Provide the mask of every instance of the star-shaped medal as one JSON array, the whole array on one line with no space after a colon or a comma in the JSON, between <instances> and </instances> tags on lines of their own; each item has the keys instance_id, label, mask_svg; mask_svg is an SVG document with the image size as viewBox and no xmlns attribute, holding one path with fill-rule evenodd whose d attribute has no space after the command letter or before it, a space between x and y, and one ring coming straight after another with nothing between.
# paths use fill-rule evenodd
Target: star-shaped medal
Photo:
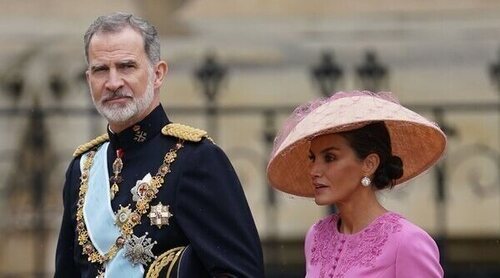
<instances>
[{"instance_id":1,"label":"star-shaped medal","mask_svg":"<svg viewBox=\"0 0 500 278\"><path fill-rule=\"evenodd\" d=\"M161 228L163 224L164 225L169 225L169 218L173 216L173 214L169 211L169 207L168 205L164 206L161 202L155 206L151 206L151 210L148 216L150 218L151 224L151 225L155 225L159 228Z\"/></svg>"},{"instance_id":2,"label":"star-shaped medal","mask_svg":"<svg viewBox=\"0 0 500 278\"><path fill-rule=\"evenodd\" d=\"M133 201L137 202L137 201L145 195L146 191L150 188L150 184L152 179L152 177L150 173L149 173L141 180L136 181L136 185L131 189L132 197Z\"/></svg>"},{"instance_id":3,"label":"star-shaped medal","mask_svg":"<svg viewBox=\"0 0 500 278\"><path fill-rule=\"evenodd\" d=\"M123 206L119 205L119 209L115 216L115 224L121 227L126 223L127 223L128 219L129 219L132 212L130 208L129 207L130 205L125 206L127 207L121 207Z\"/></svg>"},{"instance_id":4,"label":"star-shaped medal","mask_svg":"<svg viewBox=\"0 0 500 278\"><path fill-rule=\"evenodd\" d=\"M149 234L146 232L142 237L138 237L133 234L130 238L126 240L125 245L125 251L124 255L134 266L139 263L145 265L153 259L157 258L152 252L152 248L157 242L155 241L151 244L151 238L145 238Z\"/></svg>"}]
</instances>

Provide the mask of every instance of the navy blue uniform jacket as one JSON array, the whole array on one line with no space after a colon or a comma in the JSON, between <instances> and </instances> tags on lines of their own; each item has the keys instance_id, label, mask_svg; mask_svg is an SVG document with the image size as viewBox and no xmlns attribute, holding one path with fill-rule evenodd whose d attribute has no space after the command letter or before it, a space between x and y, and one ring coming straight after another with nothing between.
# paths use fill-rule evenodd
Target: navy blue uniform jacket
<instances>
[{"instance_id":1,"label":"navy blue uniform jacket","mask_svg":"<svg viewBox=\"0 0 500 278\"><path fill-rule=\"evenodd\" d=\"M198 142L184 141L184 147L179 150L177 159L171 164L171 172L165 176L165 182L154 200L149 204L154 205L160 203L170 206L170 211L173 215L169 220L169 225L159 228L150 224L147 213L142 216L141 223L134 228L134 234L141 237L146 231L156 244L153 248L153 253L157 256L174 247L190 245L190 251L196 257L193 261L200 269L191 269L200 277L250 277L255 278L264 276L262 252L259 237L243 191L237 176L227 157L219 147L206 138ZM131 188L149 172L153 177L162 163L164 156L179 140L175 137L163 135L160 131L169 121L161 105L142 121L118 134L109 133L110 141L107 155L109 173L113 173L112 164L116 157L116 151L119 147L124 150L122 175L123 179L119 191L111 203L113 210L118 211L120 204L124 207L129 204L135 209L135 203L132 199ZM57 247L55 277L96 277L98 266L89 262L86 255L82 255L82 249L77 240L76 223L76 212L81 173L80 168L81 155L74 158L67 170L63 193L64 211ZM181 277L193 277L189 273L184 276L181 272ZM147 274L149 265L144 268Z\"/></svg>"}]
</instances>

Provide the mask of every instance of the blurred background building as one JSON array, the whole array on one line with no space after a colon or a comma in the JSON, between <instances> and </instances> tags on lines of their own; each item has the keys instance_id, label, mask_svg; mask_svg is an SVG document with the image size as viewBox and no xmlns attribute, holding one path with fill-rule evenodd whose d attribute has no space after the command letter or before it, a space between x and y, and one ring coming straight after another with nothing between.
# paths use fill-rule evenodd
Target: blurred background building
<instances>
[{"instance_id":1,"label":"blurred background building","mask_svg":"<svg viewBox=\"0 0 500 278\"><path fill-rule=\"evenodd\" d=\"M448 134L449 144L446 157L438 166L419 179L395 191L381 193L380 197L388 208L403 214L426 230L438 241L447 277L500 277L500 2L495 0L379 1L303 0L140 0L74 1L42 0L34 1L0 0L0 190L0 277L52 277L55 248L62 211L61 201L65 170L75 147L104 132L106 124L93 109L84 76L83 32L97 16L114 11L126 11L145 17L157 26L162 36L162 56L169 64L169 73L162 91L162 100L171 120L207 129L221 147L225 149L238 171L258 227L265 253L267 277L304 277L303 239L309 226L328 212L328 208L317 207L312 200L285 195L269 188L265 176L265 167L274 136L283 121L296 105L337 90L369 89L393 91L401 102L439 123Z\"/></svg>"}]
</instances>

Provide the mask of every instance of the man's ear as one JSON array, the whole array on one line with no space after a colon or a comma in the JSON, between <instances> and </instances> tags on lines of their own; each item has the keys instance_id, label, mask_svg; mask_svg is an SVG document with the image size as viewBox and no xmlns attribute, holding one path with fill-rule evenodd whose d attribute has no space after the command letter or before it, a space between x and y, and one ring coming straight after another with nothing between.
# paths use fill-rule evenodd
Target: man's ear
<instances>
[{"instance_id":1,"label":"man's ear","mask_svg":"<svg viewBox=\"0 0 500 278\"><path fill-rule=\"evenodd\" d=\"M154 67L154 89L156 89L160 88L164 80L164 79L168 72L168 64L164 61L160 60Z\"/></svg>"},{"instance_id":2,"label":"man's ear","mask_svg":"<svg viewBox=\"0 0 500 278\"><path fill-rule=\"evenodd\" d=\"M380 158L377 154L373 153L371 153L363 160L363 164L362 169L365 174L369 176L373 175L377 169L380 164Z\"/></svg>"},{"instance_id":3,"label":"man's ear","mask_svg":"<svg viewBox=\"0 0 500 278\"><path fill-rule=\"evenodd\" d=\"M88 68L85 72L86 80L89 85L90 85L90 71Z\"/></svg>"}]
</instances>

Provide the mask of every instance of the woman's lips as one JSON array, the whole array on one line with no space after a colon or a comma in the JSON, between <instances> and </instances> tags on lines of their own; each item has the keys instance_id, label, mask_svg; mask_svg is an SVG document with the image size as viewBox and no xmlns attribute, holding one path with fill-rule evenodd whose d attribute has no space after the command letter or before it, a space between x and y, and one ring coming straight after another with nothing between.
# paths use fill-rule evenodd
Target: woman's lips
<instances>
[{"instance_id":1,"label":"woman's lips","mask_svg":"<svg viewBox=\"0 0 500 278\"><path fill-rule=\"evenodd\" d=\"M323 184L314 182L313 185L316 190L319 190L324 188L328 188L328 186Z\"/></svg>"}]
</instances>

